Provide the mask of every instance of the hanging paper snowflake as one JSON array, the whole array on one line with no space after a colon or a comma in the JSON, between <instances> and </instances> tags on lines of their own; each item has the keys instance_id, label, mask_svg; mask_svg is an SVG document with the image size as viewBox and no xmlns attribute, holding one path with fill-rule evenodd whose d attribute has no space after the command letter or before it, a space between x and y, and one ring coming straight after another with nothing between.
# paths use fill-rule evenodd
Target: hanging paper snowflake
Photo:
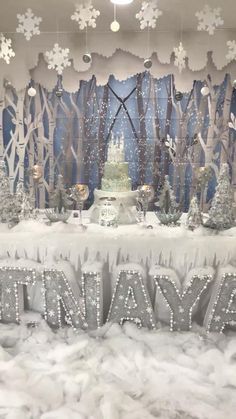
<instances>
[{"instance_id":1,"label":"hanging paper snowflake","mask_svg":"<svg viewBox=\"0 0 236 419\"><path fill-rule=\"evenodd\" d=\"M7 39L3 34L0 34L0 58L4 59L7 64L11 63L10 62L10 58L15 56L15 53L12 48L11 43L12 45L12 41L11 39Z\"/></svg>"},{"instance_id":2,"label":"hanging paper snowflake","mask_svg":"<svg viewBox=\"0 0 236 419\"><path fill-rule=\"evenodd\" d=\"M136 18L140 21L140 28L143 29L147 27L155 28L157 20L163 13L162 11L158 9L157 4L157 0L152 0L148 2L143 0L140 12L136 14Z\"/></svg>"},{"instance_id":3,"label":"hanging paper snowflake","mask_svg":"<svg viewBox=\"0 0 236 419\"><path fill-rule=\"evenodd\" d=\"M227 42L228 50L228 54L226 55L226 59L230 61L235 60L236 60L236 42L234 39L233 41L229 41Z\"/></svg>"},{"instance_id":4,"label":"hanging paper snowflake","mask_svg":"<svg viewBox=\"0 0 236 419\"><path fill-rule=\"evenodd\" d=\"M205 5L203 9L195 14L199 21L197 29L200 31L205 30L211 35L215 34L214 33L216 28L224 24L224 20L222 18L220 14L221 12L221 8L217 8L213 9L208 5Z\"/></svg>"},{"instance_id":5,"label":"hanging paper snowflake","mask_svg":"<svg viewBox=\"0 0 236 419\"><path fill-rule=\"evenodd\" d=\"M100 11L95 9L92 4L90 0L86 3L82 4L76 6L76 9L74 13L71 17L71 20L75 20L78 24L80 29L82 30L88 27L89 26L93 28L97 27L96 26L96 20L99 15L100 15Z\"/></svg>"},{"instance_id":6,"label":"hanging paper snowflake","mask_svg":"<svg viewBox=\"0 0 236 419\"><path fill-rule=\"evenodd\" d=\"M184 49L181 41L179 45L179 46L175 48L174 49L175 58L174 65L178 67L180 74L182 71L182 70L186 68L186 61L187 53Z\"/></svg>"},{"instance_id":7,"label":"hanging paper snowflake","mask_svg":"<svg viewBox=\"0 0 236 419\"><path fill-rule=\"evenodd\" d=\"M51 69L55 69L60 76L63 72L64 68L71 66L71 63L68 57L69 53L70 52L68 48L63 49L56 43L51 51L47 51L45 54L46 59L48 63L48 68Z\"/></svg>"},{"instance_id":8,"label":"hanging paper snowflake","mask_svg":"<svg viewBox=\"0 0 236 419\"><path fill-rule=\"evenodd\" d=\"M31 9L29 7L24 15L17 14L17 18L19 22L19 24L16 30L17 33L23 33L27 41L29 41L33 35L38 35L40 34L39 25L42 21L42 18L40 17L35 16Z\"/></svg>"}]
</instances>

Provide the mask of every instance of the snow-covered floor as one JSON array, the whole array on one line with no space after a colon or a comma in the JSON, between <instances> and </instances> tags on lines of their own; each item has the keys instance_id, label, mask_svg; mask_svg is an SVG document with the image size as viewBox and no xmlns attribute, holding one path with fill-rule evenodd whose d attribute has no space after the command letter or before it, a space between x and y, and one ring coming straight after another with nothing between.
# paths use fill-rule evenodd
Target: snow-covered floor
<instances>
[{"instance_id":1,"label":"snow-covered floor","mask_svg":"<svg viewBox=\"0 0 236 419\"><path fill-rule=\"evenodd\" d=\"M195 333L170 333L164 329L153 331L140 330L131 324L125 324L122 329L117 325L106 325L100 331L94 332L93 336L83 333L75 334L71 328L54 332L42 320L36 328L30 328L23 325L0 325L0 418L11 419L121 419L232 419L236 417L236 334L232 332L226 335L216 335L207 337L202 329L195 327Z\"/></svg>"}]
</instances>

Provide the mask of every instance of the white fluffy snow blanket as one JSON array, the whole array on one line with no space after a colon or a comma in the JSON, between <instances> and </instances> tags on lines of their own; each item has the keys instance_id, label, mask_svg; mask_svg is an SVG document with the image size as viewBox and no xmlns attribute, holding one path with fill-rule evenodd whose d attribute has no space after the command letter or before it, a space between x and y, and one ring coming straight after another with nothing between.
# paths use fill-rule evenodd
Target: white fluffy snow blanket
<instances>
[{"instance_id":1,"label":"white fluffy snow blanket","mask_svg":"<svg viewBox=\"0 0 236 419\"><path fill-rule=\"evenodd\" d=\"M65 329L55 332L50 329L44 321L40 321L37 328L29 328L25 325L0 325L0 419L149 419L153 418L166 419L232 419L236 417L236 334L207 336L203 330L195 327L195 333L171 333L164 329L154 331L140 330L131 324L125 324L123 328L116 325L106 325L101 329L89 335L83 332L75 334L72 329Z\"/></svg>"}]
</instances>

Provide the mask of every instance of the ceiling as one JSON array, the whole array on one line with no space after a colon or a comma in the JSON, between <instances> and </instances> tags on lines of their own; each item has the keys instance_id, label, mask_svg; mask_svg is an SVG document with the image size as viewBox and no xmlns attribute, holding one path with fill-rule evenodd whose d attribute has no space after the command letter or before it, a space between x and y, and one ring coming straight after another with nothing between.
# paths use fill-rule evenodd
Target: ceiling
<instances>
[{"instance_id":1,"label":"ceiling","mask_svg":"<svg viewBox=\"0 0 236 419\"><path fill-rule=\"evenodd\" d=\"M35 14L42 17L43 21L41 27L41 32L57 32L58 26L60 31L74 32L78 31L78 27L76 23L71 21L70 17L73 13L76 4L83 3L83 0L0 0L1 7L0 22L0 30L5 33L15 32L17 24L16 14L19 13L23 14L27 8L31 8ZM182 26L184 31L196 31L197 25L197 21L195 13L203 8L206 3L213 7L221 7L225 25L219 30L230 29L236 29L236 0L198 0L197 2L194 0L159 0L159 8L163 11L163 15L158 19L158 23L155 31L181 31ZM133 4L124 6L117 6L117 18L121 25L121 30L126 31L140 31L139 22L134 16L140 9L142 0L134 0ZM113 19L113 6L109 0L92 0L94 7L100 10L101 14L97 21L97 28L88 30L103 32L109 31L110 24Z\"/></svg>"},{"instance_id":2,"label":"ceiling","mask_svg":"<svg viewBox=\"0 0 236 419\"><path fill-rule=\"evenodd\" d=\"M236 0L158 0L159 8L164 13L159 18L155 29L150 29L150 40L148 49L148 30L140 30L139 21L134 17L140 10L143 0L135 0L131 5L123 6L117 6L117 19L121 26L121 30L116 33L111 32L110 24L113 20L113 6L109 0L92 0L93 6L100 11L96 28L88 27L88 48L94 58L91 63L85 64L82 58L85 51L85 31L80 31L77 23L70 19L75 10L75 5L85 1L79 0L0 0L0 31L11 38L15 56L8 65L1 58L0 63L0 91L2 84L1 80L8 78L13 83L17 90L24 88L32 77L49 88L55 85L57 74L55 70L49 70L43 58L46 51L50 51L57 41L62 48L70 48L69 59L73 61L71 67L64 70L63 78L68 90L75 91L78 87L78 83L80 79L88 80L94 73L100 85L106 83L110 73L121 80L144 70L143 61L148 56L153 54L153 66L150 72L156 77L161 77L167 74L174 74L180 89L188 89L194 78L204 80L205 75L210 73L214 75L217 83L228 71L236 80L236 60L229 62L226 58L228 40L236 40ZM212 36L205 31L197 31L198 21L194 13L203 9L206 3L213 8L221 7L221 13L224 23ZM41 36L35 36L28 42L22 34L16 33L16 28L18 24L17 14L24 14L29 7L35 15L42 17L43 21L40 25ZM179 45L181 39L187 52L187 66L181 74L173 64L173 48Z\"/></svg>"}]
</instances>

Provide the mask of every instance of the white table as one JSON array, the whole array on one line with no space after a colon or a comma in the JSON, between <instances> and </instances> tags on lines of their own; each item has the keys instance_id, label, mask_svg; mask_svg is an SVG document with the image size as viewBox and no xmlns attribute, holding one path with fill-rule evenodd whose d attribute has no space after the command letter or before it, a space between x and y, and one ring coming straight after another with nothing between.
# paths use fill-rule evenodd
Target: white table
<instances>
[{"instance_id":1,"label":"white table","mask_svg":"<svg viewBox=\"0 0 236 419\"><path fill-rule=\"evenodd\" d=\"M183 218L181 225L176 227L166 227L159 224L155 214L148 212L148 222L153 225L153 229L143 229L140 225L120 226L116 229L103 227L90 223L84 212L84 221L87 225L87 231L81 232L78 227L78 219L71 217L67 224L59 223L49 225L44 221L23 221L9 231L7 225L0 225L0 258L25 258L43 263L46 258L59 259L67 259L76 269L86 260L94 261L99 260L108 262L111 268L119 262L124 261L143 263L149 267L155 263L175 269L182 276L191 268L207 265L212 266L218 263L225 265L236 260L236 227L219 233L201 227L193 232L186 229Z\"/></svg>"}]
</instances>

